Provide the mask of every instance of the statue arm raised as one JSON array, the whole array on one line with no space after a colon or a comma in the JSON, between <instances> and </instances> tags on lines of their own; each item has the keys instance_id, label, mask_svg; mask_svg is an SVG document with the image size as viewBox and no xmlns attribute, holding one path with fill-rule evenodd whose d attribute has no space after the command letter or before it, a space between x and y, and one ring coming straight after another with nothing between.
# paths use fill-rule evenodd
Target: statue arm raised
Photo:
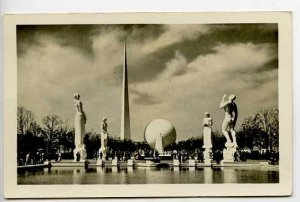
<instances>
[{"instance_id":1,"label":"statue arm raised","mask_svg":"<svg viewBox=\"0 0 300 202\"><path fill-rule=\"evenodd\" d=\"M226 95L225 93L222 99L219 107L220 107L220 109L224 108L228 103L227 98L226 100Z\"/></svg>"}]
</instances>

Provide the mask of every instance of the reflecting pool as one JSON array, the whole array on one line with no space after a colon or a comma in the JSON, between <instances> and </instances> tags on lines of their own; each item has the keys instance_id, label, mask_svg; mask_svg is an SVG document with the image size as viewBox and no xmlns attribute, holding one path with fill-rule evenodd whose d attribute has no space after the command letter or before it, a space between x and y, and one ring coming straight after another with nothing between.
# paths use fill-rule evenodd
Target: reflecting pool
<instances>
[{"instance_id":1,"label":"reflecting pool","mask_svg":"<svg viewBox=\"0 0 300 202\"><path fill-rule=\"evenodd\" d=\"M213 183L279 183L279 172L278 167L219 167L213 168L209 167L199 168L151 168L147 167L129 168L125 168L121 169L116 167L105 168L99 167L86 170L80 167L53 167L51 170L45 169L28 172L19 173L17 178L18 184L96 184L181 184L204 183L208 184Z\"/></svg>"}]
</instances>

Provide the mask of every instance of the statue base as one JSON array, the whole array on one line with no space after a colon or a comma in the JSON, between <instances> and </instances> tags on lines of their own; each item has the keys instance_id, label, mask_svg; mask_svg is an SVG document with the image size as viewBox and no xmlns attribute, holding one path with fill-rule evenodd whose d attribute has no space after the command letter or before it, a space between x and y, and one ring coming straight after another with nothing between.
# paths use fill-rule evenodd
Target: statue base
<instances>
[{"instance_id":1,"label":"statue base","mask_svg":"<svg viewBox=\"0 0 300 202\"><path fill-rule=\"evenodd\" d=\"M84 162L86 159L87 155L86 151L84 147L84 145L77 145L73 152L74 152L74 162L79 162L77 161Z\"/></svg>"},{"instance_id":2,"label":"statue base","mask_svg":"<svg viewBox=\"0 0 300 202\"><path fill-rule=\"evenodd\" d=\"M180 164L178 159L174 159L173 161L173 165L174 167L178 167Z\"/></svg>"},{"instance_id":3,"label":"statue base","mask_svg":"<svg viewBox=\"0 0 300 202\"><path fill-rule=\"evenodd\" d=\"M189 167L195 167L196 165L196 163L194 159L189 159L188 163Z\"/></svg>"},{"instance_id":4,"label":"statue base","mask_svg":"<svg viewBox=\"0 0 300 202\"><path fill-rule=\"evenodd\" d=\"M223 149L223 158L222 163L227 162L234 162L235 158L234 159L234 155L236 151L236 145L232 143L226 143L226 148Z\"/></svg>"},{"instance_id":5,"label":"statue base","mask_svg":"<svg viewBox=\"0 0 300 202\"><path fill-rule=\"evenodd\" d=\"M100 166L104 165L103 164L103 160L102 159L98 159L96 164Z\"/></svg>"},{"instance_id":6,"label":"statue base","mask_svg":"<svg viewBox=\"0 0 300 202\"><path fill-rule=\"evenodd\" d=\"M205 148L203 155L204 159L204 164L207 165L211 165L212 161L211 154L211 149L209 148Z\"/></svg>"},{"instance_id":7,"label":"statue base","mask_svg":"<svg viewBox=\"0 0 300 202\"><path fill-rule=\"evenodd\" d=\"M133 166L134 164L134 163L133 159L129 159L128 161L127 159L127 166Z\"/></svg>"},{"instance_id":8,"label":"statue base","mask_svg":"<svg viewBox=\"0 0 300 202\"><path fill-rule=\"evenodd\" d=\"M112 166L117 166L118 164L118 160L117 159L113 159L112 162Z\"/></svg>"}]
</instances>

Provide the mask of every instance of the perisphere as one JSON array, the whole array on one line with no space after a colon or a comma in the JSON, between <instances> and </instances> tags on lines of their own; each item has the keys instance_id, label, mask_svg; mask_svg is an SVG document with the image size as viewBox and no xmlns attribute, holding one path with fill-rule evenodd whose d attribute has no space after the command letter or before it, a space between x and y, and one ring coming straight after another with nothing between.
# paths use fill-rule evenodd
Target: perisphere
<instances>
[{"instance_id":1,"label":"perisphere","mask_svg":"<svg viewBox=\"0 0 300 202\"><path fill-rule=\"evenodd\" d=\"M165 147L173 143L175 143L176 139L176 132L175 128L168 120L162 119L154 119L156 120L152 120L146 127L144 132L144 136L146 141L150 146L150 147L155 148L155 145L156 141L160 136L161 135L163 142L163 146Z\"/></svg>"}]
</instances>

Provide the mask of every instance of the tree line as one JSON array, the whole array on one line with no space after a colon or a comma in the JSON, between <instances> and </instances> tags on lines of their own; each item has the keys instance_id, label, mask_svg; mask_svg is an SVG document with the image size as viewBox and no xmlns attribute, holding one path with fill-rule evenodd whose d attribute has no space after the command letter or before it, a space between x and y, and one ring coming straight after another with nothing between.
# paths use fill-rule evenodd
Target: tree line
<instances>
[{"instance_id":1,"label":"tree line","mask_svg":"<svg viewBox=\"0 0 300 202\"><path fill-rule=\"evenodd\" d=\"M41 121L41 125L37 123L33 112L21 106L17 109L17 153L18 161L23 161L29 152L33 158L55 159L60 152L63 159L72 159L73 155L75 131L73 127L70 127L68 120L64 120L59 116L55 114L51 114L44 117ZM269 110L262 110L244 119L240 127L237 131L237 141L240 151L245 152L249 151L253 152L257 152L261 155L267 153L279 153L279 111L276 109ZM109 134L108 141L108 156L122 158L129 158L134 155L153 155L153 151L146 142L121 141ZM196 138L194 137L174 143L164 149L170 151L175 150L192 157L201 155L203 142L200 136ZM100 135L92 131L85 134L84 141L88 158L98 158L97 152L100 148ZM219 131L215 130L212 135L213 148L211 149L215 152L222 152L226 139Z\"/></svg>"}]
</instances>

